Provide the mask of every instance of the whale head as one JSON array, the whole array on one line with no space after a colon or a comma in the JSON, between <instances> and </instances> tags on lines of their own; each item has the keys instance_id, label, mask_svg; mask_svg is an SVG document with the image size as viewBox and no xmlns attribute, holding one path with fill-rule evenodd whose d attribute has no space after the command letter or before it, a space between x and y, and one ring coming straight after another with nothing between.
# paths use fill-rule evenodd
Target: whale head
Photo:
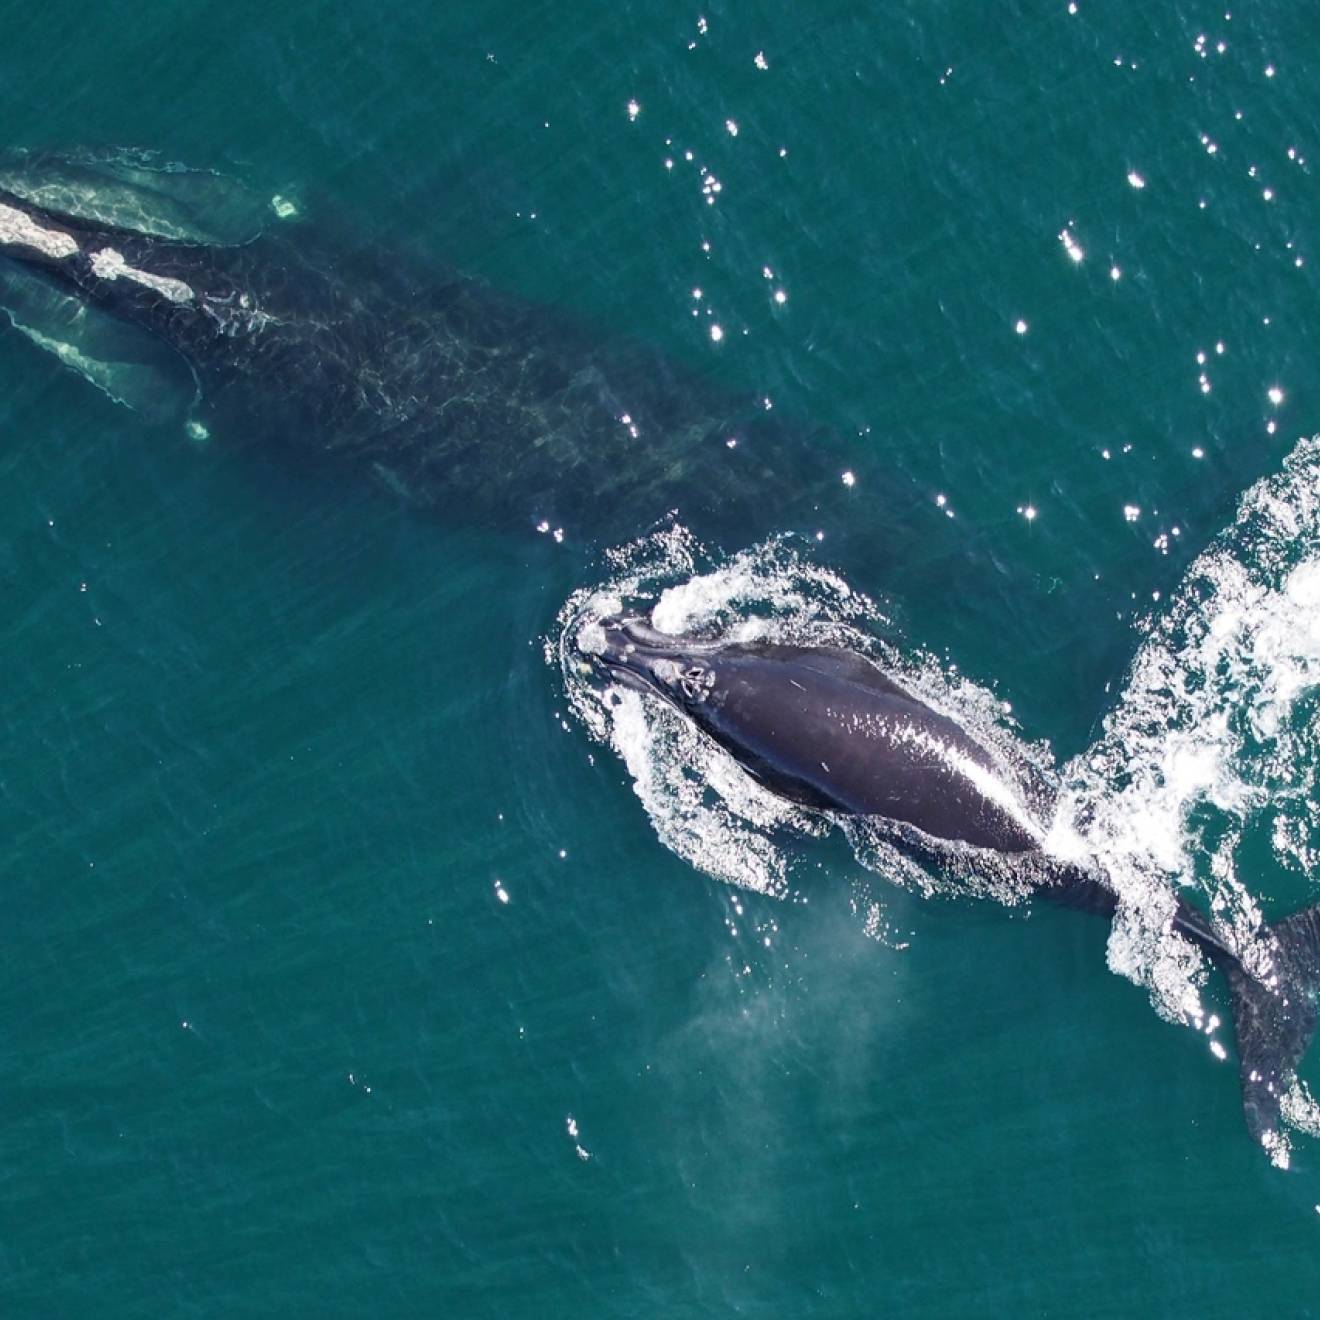
<instances>
[{"instance_id":1,"label":"whale head","mask_svg":"<svg viewBox=\"0 0 1320 1320\"><path fill-rule=\"evenodd\" d=\"M576 640L579 652L601 678L664 699L686 713L695 713L708 699L715 684L715 672L706 653L714 649L710 644L659 632L641 617L618 615L582 627Z\"/></svg>"}]
</instances>

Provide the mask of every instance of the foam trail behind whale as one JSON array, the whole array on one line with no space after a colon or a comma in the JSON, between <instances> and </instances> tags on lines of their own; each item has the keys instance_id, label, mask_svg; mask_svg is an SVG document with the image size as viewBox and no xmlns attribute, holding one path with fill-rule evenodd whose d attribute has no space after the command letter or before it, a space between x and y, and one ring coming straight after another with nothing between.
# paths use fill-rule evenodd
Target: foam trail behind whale
<instances>
[{"instance_id":1,"label":"foam trail behind whale","mask_svg":"<svg viewBox=\"0 0 1320 1320\"><path fill-rule=\"evenodd\" d=\"M1300 440L1280 472L1259 480L1243 496L1233 523L1194 561L1169 603L1150 621L1123 688L1094 745L1067 766L1053 842L1089 853L1099 859L1121 900L1109 944L1110 967L1149 989L1157 1012L1204 1028L1214 1017L1200 1002L1200 959L1186 943L1166 934L1173 896L1184 889L1203 893L1216 922L1249 971L1268 980L1273 962L1300 988L1315 992L1320 939L1305 913L1271 928L1260 905L1260 875L1240 876L1244 855L1273 859L1284 887L1293 876L1288 906L1314 899L1316 866L1320 861L1320 731L1314 714L1320 687L1320 436ZM1304 1047L1306 1004L1300 1004L1291 1034L1268 1030L1269 1009L1250 1005L1251 984L1231 972L1246 1093L1257 1092L1272 1079L1283 1079L1285 1095L1257 1097L1262 1141L1278 1108L1299 1127L1317 1128L1320 1110L1302 1086L1286 1080ZM1278 1162L1287 1160L1286 1144L1270 1137Z\"/></svg>"}]
</instances>

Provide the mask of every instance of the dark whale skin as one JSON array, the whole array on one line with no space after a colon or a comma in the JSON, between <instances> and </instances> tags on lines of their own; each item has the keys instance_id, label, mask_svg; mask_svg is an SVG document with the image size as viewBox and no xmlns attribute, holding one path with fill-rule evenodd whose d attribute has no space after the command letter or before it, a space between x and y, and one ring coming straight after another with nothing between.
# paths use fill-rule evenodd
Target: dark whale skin
<instances>
[{"instance_id":1,"label":"dark whale skin","mask_svg":"<svg viewBox=\"0 0 1320 1320\"><path fill-rule=\"evenodd\" d=\"M1009 853L1036 850L1040 839L1002 801L987 795L984 784L1005 782L991 755L951 720L912 696L864 659L842 651L759 645L731 645L707 662L715 683L706 699L688 711L722 746L738 745L739 759L756 777L792 799L852 815L879 816L913 825L931 837Z\"/></svg>"}]
</instances>

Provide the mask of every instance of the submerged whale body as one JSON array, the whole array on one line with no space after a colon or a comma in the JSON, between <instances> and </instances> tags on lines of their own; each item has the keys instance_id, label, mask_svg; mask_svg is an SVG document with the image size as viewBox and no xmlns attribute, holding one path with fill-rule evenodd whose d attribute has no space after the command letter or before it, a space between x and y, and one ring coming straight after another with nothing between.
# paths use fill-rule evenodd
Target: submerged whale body
<instances>
[{"instance_id":1,"label":"submerged whale body","mask_svg":"<svg viewBox=\"0 0 1320 1320\"><path fill-rule=\"evenodd\" d=\"M284 222L294 203L261 197L220 175L162 163L149 153L19 153L0 160L0 304L14 326L116 398L154 418L187 417L193 434L266 438L355 461L414 504L551 529L557 522L605 539L631 534L679 505L684 516L718 512L722 533L764 532L764 489L791 492L807 508L813 485L837 498L837 473L827 485L812 447L783 435L762 410L694 386L657 354L591 340L543 311L519 304L462 275L419 271L355 244L330 245L312 223Z\"/></svg>"},{"instance_id":2,"label":"submerged whale body","mask_svg":"<svg viewBox=\"0 0 1320 1320\"><path fill-rule=\"evenodd\" d=\"M791 801L830 816L872 817L897 825L897 841L931 863L1014 865L1047 896L1064 904L1109 915L1117 909L1116 897L1099 872L1050 857L1026 786L954 721L923 703L859 653L831 647L713 641L660 633L640 618L619 617L580 626L575 640L580 655L603 677L663 701L687 717L765 787ZM1263 958L1250 969L1205 917L1179 897L1171 926L1205 952L1229 982L1239 1055L1244 1115L1251 1135L1271 1150L1281 1127L1281 1103L1315 1031L1320 983L1320 903L1263 931Z\"/></svg>"}]
</instances>

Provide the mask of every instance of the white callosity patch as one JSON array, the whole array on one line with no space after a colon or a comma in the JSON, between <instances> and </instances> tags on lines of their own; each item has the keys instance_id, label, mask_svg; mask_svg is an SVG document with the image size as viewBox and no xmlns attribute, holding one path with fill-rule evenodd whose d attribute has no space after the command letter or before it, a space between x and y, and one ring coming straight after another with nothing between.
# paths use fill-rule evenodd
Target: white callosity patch
<instances>
[{"instance_id":1,"label":"white callosity patch","mask_svg":"<svg viewBox=\"0 0 1320 1320\"><path fill-rule=\"evenodd\" d=\"M174 302L182 304L193 301L194 293L191 287L183 281L170 277L156 275L128 265L122 254L115 249L106 247L92 254L91 265L93 272L100 278L112 281L122 278L152 289Z\"/></svg>"},{"instance_id":2,"label":"white callosity patch","mask_svg":"<svg viewBox=\"0 0 1320 1320\"><path fill-rule=\"evenodd\" d=\"M1311 1137L1320 1137L1320 1105L1305 1082L1293 1078L1290 1085L1283 1095L1281 1105L1283 1116L1289 1125Z\"/></svg>"},{"instance_id":3,"label":"white callosity patch","mask_svg":"<svg viewBox=\"0 0 1320 1320\"><path fill-rule=\"evenodd\" d=\"M28 247L50 258L61 259L75 255L80 250L76 241L69 233L41 226L26 213L10 206L0 203L0 245L11 244Z\"/></svg>"}]
</instances>

